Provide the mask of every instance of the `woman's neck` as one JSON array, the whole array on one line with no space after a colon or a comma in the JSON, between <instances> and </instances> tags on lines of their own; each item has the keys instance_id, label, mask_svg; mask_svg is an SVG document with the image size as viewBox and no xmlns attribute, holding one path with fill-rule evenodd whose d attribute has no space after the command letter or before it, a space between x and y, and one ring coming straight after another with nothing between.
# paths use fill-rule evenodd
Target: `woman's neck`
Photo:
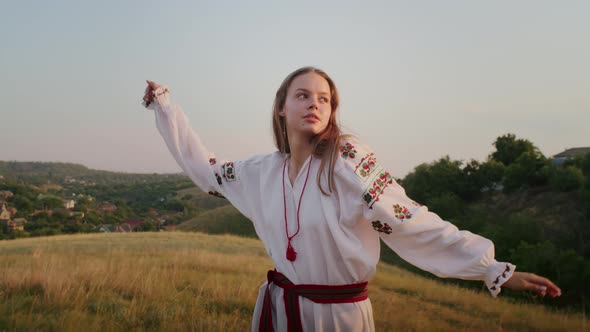
<instances>
[{"instance_id":1,"label":"woman's neck","mask_svg":"<svg viewBox=\"0 0 590 332\"><path fill-rule=\"evenodd\" d=\"M289 135L290 160L289 161L289 178L292 184L299 173L301 168L312 152L312 146L309 141L309 138L300 136L293 135Z\"/></svg>"}]
</instances>

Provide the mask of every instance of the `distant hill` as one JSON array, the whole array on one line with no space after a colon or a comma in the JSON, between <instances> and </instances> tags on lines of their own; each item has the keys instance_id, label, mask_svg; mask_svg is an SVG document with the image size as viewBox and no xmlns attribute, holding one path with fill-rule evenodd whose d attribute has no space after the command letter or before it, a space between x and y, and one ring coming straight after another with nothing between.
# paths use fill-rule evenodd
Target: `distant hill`
<instances>
[{"instance_id":1,"label":"distant hill","mask_svg":"<svg viewBox=\"0 0 590 332\"><path fill-rule=\"evenodd\" d=\"M167 174L159 174L155 173L151 174L133 173L118 172L90 169L83 165L73 163L51 162L30 162L8 161L0 161L0 175L2 175L7 179L12 179L25 182L36 185L44 184L48 182L55 183L64 183L67 177L76 180L81 180L105 183L136 183L162 181L162 179L173 180L188 180L187 176L181 173Z\"/></svg>"}]
</instances>

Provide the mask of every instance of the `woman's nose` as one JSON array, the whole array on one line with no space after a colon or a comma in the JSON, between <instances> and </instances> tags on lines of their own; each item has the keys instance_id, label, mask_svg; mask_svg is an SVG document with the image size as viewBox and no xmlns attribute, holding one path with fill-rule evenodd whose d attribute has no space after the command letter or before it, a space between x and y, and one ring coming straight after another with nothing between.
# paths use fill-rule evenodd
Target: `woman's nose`
<instances>
[{"instance_id":1,"label":"woman's nose","mask_svg":"<svg viewBox=\"0 0 590 332\"><path fill-rule=\"evenodd\" d=\"M311 104L308 107L309 110L313 110L318 109L317 103L314 99Z\"/></svg>"}]
</instances>

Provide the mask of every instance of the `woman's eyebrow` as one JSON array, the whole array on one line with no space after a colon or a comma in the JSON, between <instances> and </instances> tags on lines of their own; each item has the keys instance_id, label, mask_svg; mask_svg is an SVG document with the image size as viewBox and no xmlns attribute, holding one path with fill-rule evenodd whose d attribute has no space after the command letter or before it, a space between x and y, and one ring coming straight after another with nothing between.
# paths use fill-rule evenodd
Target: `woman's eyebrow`
<instances>
[{"instance_id":1,"label":"woman's eyebrow","mask_svg":"<svg viewBox=\"0 0 590 332\"><path fill-rule=\"evenodd\" d=\"M296 92L299 91L310 93L311 91L304 88L299 88L295 90ZM330 93L326 92L320 92L317 94L324 95L328 95L329 97Z\"/></svg>"}]
</instances>

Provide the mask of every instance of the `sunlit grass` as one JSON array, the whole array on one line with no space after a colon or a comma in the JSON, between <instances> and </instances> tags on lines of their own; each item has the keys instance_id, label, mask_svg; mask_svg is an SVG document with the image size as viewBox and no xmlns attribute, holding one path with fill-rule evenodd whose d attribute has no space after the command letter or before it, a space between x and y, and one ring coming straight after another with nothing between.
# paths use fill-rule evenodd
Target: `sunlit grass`
<instances>
[{"instance_id":1,"label":"sunlit grass","mask_svg":"<svg viewBox=\"0 0 590 332\"><path fill-rule=\"evenodd\" d=\"M259 240L228 236L218 236L177 232L171 233L100 234L60 236L0 242L0 331L28 331L32 330L67 331L112 331L135 330L226 331L249 330L257 292L272 264ZM483 293L440 284L392 266L381 264L377 275L370 284L370 293L377 330L452 331L544 331L581 331L587 329L585 319L579 315L553 312L540 306L515 304Z\"/></svg>"}]
</instances>

